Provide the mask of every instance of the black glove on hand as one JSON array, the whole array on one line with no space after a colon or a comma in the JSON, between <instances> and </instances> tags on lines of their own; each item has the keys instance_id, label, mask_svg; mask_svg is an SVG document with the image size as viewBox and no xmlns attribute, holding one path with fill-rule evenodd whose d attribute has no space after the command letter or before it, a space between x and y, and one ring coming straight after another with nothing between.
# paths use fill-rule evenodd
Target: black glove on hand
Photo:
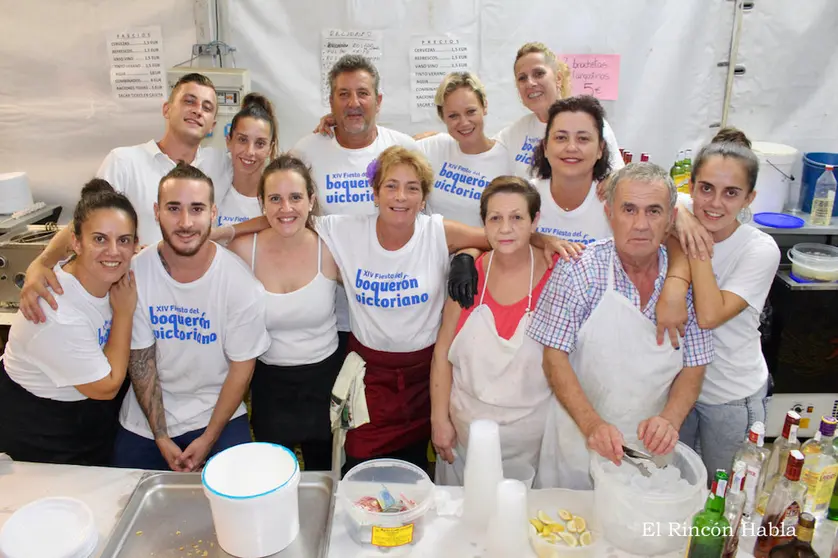
<instances>
[{"instance_id":1,"label":"black glove on hand","mask_svg":"<svg viewBox=\"0 0 838 558\"><path fill-rule=\"evenodd\" d=\"M474 298L477 293L478 287L478 276L474 258L470 255L465 253L458 254L452 259L448 281L448 291L450 298L456 302L464 309L470 308L474 303Z\"/></svg>"}]
</instances>

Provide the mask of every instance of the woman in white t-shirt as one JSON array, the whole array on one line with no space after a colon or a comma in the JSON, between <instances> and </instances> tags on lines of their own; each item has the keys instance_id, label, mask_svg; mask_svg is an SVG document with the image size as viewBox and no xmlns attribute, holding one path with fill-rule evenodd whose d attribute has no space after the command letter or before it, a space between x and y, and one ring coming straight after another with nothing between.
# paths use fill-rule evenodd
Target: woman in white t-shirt
<instances>
[{"instance_id":1,"label":"woman in white t-shirt","mask_svg":"<svg viewBox=\"0 0 838 558\"><path fill-rule=\"evenodd\" d=\"M609 147L603 138L604 110L598 101L590 96L566 98L556 102L550 107L543 141L539 142L533 154L534 185L541 195L542 201L541 216L537 231L570 241L588 244L612 235L609 223L604 212L604 203L597 197L597 186L610 172Z\"/></svg>"},{"instance_id":2,"label":"woman in white t-shirt","mask_svg":"<svg viewBox=\"0 0 838 558\"><path fill-rule=\"evenodd\" d=\"M272 104L265 96L257 93L249 93L243 100L241 109L233 118L226 141L230 157L228 171L228 178L233 183L223 198L217 202L217 219L214 226L232 225L258 216L262 214L257 191L266 162L272 160L277 156L278 142L278 127Z\"/></svg>"},{"instance_id":3,"label":"woman in white t-shirt","mask_svg":"<svg viewBox=\"0 0 838 558\"><path fill-rule=\"evenodd\" d=\"M495 177L512 174L507 150L501 143L487 137L484 131L484 117L487 113L487 101L483 85L475 75L467 72L455 72L447 75L437 89L435 100L438 115L447 128L448 134L436 134L417 141L419 148L430 162L434 173L433 188L428 200L428 209L447 218L473 226L482 227L479 209L481 196L484 189Z\"/></svg>"},{"instance_id":4,"label":"woman in white t-shirt","mask_svg":"<svg viewBox=\"0 0 838 558\"><path fill-rule=\"evenodd\" d=\"M450 254L467 246L485 250L489 247L483 230L423 212L433 179L431 167L421 154L396 146L385 149L367 171L378 210L377 215L330 215L317 219L316 228L331 250L340 271L349 301L351 332L348 349L357 353L365 362L364 386L370 422L347 432L345 470L367 459L387 456L409 461L424 468L427 464L427 451L431 433L429 381L432 355L441 320ZM547 241L566 256L577 251L570 243ZM546 240L539 235L536 243Z\"/></svg>"},{"instance_id":5,"label":"woman in white t-shirt","mask_svg":"<svg viewBox=\"0 0 838 558\"><path fill-rule=\"evenodd\" d=\"M558 100L570 97L572 88L570 71L566 63L558 58L552 50L541 42L530 42L522 46L517 52L514 67L515 79L520 99L530 113L505 128L498 134L497 139L507 147L514 174L523 178L529 178L533 159L533 152L545 134L550 107ZM607 144L611 169L616 171L624 166L614 132L607 121L603 120L601 136Z\"/></svg>"},{"instance_id":6,"label":"woman in white t-shirt","mask_svg":"<svg viewBox=\"0 0 838 558\"><path fill-rule=\"evenodd\" d=\"M760 317L780 261L780 252L772 237L754 227L739 223L750 219L749 207L757 194L755 190L759 163L743 133L725 129L698 153L693 165L690 187L694 217L687 211L680 211L679 230L685 253L697 239L697 226L713 237L712 260L690 256L690 268L696 313L699 325L714 332L715 360L707 366L702 389L694 408L683 424L680 433L681 441L699 450L708 471L730 468L735 453L754 421L765 422L769 374L761 349ZM679 277L667 282L667 294L661 298L683 302L689 279Z\"/></svg>"},{"instance_id":7,"label":"woman in white t-shirt","mask_svg":"<svg viewBox=\"0 0 838 558\"><path fill-rule=\"evenodd\" d=\"M0 364L0 452L8 453L14 460L102 466L110 463L118 415L129 358L133 315L137 300L137 292L130 266L137 239L137 215L129 200L101 179L95 179L84 186L73 216L72 247L77 256L55 266L54 271L62 286L62 291L53 293L58 305L56 310L44 304L45 323L29 323L19 311L13 320L5 353Z\"/></svg>"},{"instance_id":8,"label":"woman in white t-shirt","mask_svg":"<svg viewBox=\"0 0 838 558\"><path fill-rule=\"evenodd\" d=\"M334 258L314 230L313 218L317 205L315 185L308 167L298 158L284 153L271 162L263 174L257 191L270 227L257 234L238 237L228 247L247 263L265 288L267 329L272 339L270 347L257 361L251 384L251 425L256 440L278 443L290 448L300 446L306 470L331 470L332 441L329 417L331 390L344 360L344 353L339 351L335 311L335 301L338 272Z\"/></svg>"}]
</instances>

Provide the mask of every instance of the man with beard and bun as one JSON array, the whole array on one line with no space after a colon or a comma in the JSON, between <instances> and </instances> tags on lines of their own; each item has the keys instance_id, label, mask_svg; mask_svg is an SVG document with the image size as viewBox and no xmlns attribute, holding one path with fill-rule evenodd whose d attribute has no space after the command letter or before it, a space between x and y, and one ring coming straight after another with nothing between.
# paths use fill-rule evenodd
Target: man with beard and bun
<instances>
[{"instance_id":1,"label":"man with beard and bun","mask_svg":"<svg viewBox=\"0 0 838 558\"><path fill-rule=\"evenodd\" d=\"M255 358L266 350L271 342L265 326L263 287L240 260L208 239L217 212L212 181L200 169L181 163L161 179L154 211L164 240L146 248L134 258L133 267L138 285L138 301L134 319L128 372L133 386L122 406L114 456L115 466L145 469L199 470L208 456L251 439L243 398L254 370Z\"/></svg>"}]
</instances>

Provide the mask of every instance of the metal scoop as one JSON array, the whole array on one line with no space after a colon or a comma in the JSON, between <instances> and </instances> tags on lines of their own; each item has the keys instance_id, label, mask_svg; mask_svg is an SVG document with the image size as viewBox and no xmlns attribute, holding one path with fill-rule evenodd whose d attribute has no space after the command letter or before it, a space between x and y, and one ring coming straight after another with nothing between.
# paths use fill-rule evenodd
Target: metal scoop
<instances>
[{"instance_id":1,"label":"metal scoop","mask_svg":"<svg viewBox=\"0 0 838 558\"><path fill-rule=\"evenodd\" d=\"M629 463L639 470L642 476L647 477L651 477L651 473L645 464L635 461L626 454L621 461Z\"/></svg>"},{"instance_id":2,"label":"metal scoop","mask_svg":"<svg viewBox=\"0 0 838 558\"><path fill-rule=\"evenodd\" d=\"M636 459L646 460L652 462L657 468L662 469L666 467L671 463L672 455L652 455L642 451L623 445L622 448L626 456Z\"/></svg>"}]
</instances>

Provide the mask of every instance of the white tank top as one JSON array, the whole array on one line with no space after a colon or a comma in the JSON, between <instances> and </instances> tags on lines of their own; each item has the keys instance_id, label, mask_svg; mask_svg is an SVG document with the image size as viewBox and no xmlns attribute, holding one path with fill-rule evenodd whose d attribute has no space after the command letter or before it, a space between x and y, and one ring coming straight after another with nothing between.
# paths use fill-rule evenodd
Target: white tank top
<instances>
[{"instance_id":1,"label":"white tank top","mask_svg":"<svg viewBox=\"0 0 838 558\"><path fill-rule=\"evenodd\" d=\"M266 291L266 326L271 338L271 344L267 351L259 358L263 363L279 366L294 366L317 363L332 355L338 346L338 338L335 313L336 281L327 278L322 272L322 240L318 239L318 273L309 283L297 290L287 293L273 293ZM253 235L251 269L255 271L256 253L256 239L257 235Z\"/></svg>"}]
</instances>

